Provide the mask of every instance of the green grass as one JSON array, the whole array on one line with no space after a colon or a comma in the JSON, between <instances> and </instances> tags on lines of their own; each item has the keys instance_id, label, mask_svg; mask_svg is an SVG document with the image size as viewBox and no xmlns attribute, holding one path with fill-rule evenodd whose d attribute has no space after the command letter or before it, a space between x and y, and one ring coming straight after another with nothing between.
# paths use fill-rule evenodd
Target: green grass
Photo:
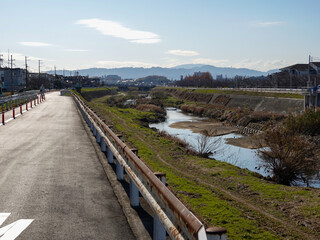
<instances>
[{"instance_id":1,"label":"green grass","mask_svg":"<svg viewBox=\"0 0 320 240\"><path fill-rule=\"evenodd\" d=\"M88 92L103 91L112 90L116 90L119 88L115 87L99 87L95 88L83 88L82 87L81 92L85 92L83 93Z\"/></svg>"},{"instance_id":2,"label":"green grass","mask_svg":"<svg viewBox=\"0 0 320 240\"><path fill-rule=\"evenodd\" d=\"M169 188L208 226L214 225L227 228L229 238L234 239L303 239L298 233L287 230L285 226L271 220L260 213L253 211L246 206L235 201L217 189L205 183L211 183L217 185L246 200L252 204L259 206L266 211L286 221L286 216L276 208L282 204L302 199L306 204L300 207L300 213L307 217L319 218L319 201L320 191L316 189L308 190L297 187L290 187L274 184L258 178L256 174L224 162L188 155L173 141L160 137L157 133L148 128L141 126L139 120L147 116L151 117L153 113L140 111L128 108L124 109L105 106L107 96L88 102L101 115L109 119L118 131L124 133L125 142L131 146L139 149L139 156L152 170L166 173ZM179 171L159 161L158 154L170 164L179 169ZM245 190L239 190L239 186L246 186ZM246 194L255 193L253 198ZM187 174L193 174L193 177L189 178ZM142 136L143 141L137 137Z\"/></svg>"}]
</instances>

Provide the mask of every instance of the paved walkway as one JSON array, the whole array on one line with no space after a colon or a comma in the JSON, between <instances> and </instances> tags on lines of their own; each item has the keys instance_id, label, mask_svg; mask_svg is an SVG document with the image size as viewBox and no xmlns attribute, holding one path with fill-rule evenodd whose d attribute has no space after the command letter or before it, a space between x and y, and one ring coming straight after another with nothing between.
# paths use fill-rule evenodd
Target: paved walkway
<instances>
[{"instance_id":1,"label":"paved walkway","mask_svg":"<svg viewBox=\"0 0 320 240\"><path fill-rule=\"evenodd\" d=\"M71 97L61 97L58 92L46 94L46 101L14 120L0 127L0 226L0 237L6 226L20 219L33 219L28 222L24 220L19 222L14 227L16 235L23 230L17 239L96 239L134 239L132 232L123 214L120 206L106 177L82 123ZM7 236L13 234L10 239L14 239L14 231L7 231ZM10 216L2 214L1 213L11 213ZM6 219L2 225L1 222Z\"/></svg>"}]
</instances>

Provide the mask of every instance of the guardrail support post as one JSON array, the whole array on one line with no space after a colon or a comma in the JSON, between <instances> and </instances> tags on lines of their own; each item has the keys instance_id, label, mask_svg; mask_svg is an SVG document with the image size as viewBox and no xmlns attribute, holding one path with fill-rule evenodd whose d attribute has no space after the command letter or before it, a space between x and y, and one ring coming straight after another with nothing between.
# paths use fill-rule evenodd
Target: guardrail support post
<instances>
[{"instance_id":1,"label":"guardrail support post","mask_svg":"<svg viewBox=\"0 0 320 240\"><path fill-rule=\"evenodd\" d=\"M117 179L119 180L123 180L124 178L124 169L123 167L118 160L117 158L116 163L116 169ZM122 135L118 135L119 138L122 142L123 140L123 139Z\"/></svg>"},{"instance_id":2,"label":"guardrail support post","mask_svg":"<svg viewBox=\"0 0 320 240\"><path fill-rule=\"evenodd\" d=\"M107 155L108 163L112 164L113 162L113 154L110 148L107 148Z\"/></svg>"},{"instance_id":3,"label":"guardrail support post","mask_svg":"<svg viewBox=\"0 0 320 240\"><path fill-rule=\"evenodd\" d=\"M97 143L100 143L101 141L101 137L98 131L96 131L96 139Z\"/></svg>"},{"instance_id":4,"label":"guardrail support post","mask_svg":"<svg viewBox=\"0 0 320 240\"><path fill-rule=\"evenodd\" d=\"M92 122L93 129L92 130L94 136L98 135L97 134L97 130Z\"/></svg>"},{"instance_id":5,"label":"guardrail support post","mask_svg":"<svg viewBox=\"0 0 320 240\"><path fill-rule=\"evenodd\" d=\"M22 101L23 100L19 99L20 112L21 116L23 114L22 109Z\"/></svg>"},{"instance_id":6,"label":"guardrail support post","mask_svg":"<svg viewBox=\"0 0 320 240\"><path fill-rule=\"evenodd\" d=\"M106 152L106 150L107 150L105 141L102 137L101 139L101 144L100 142L101 150L102 152Z\"/></svg>"},{"instance_id":7,"label":"guardrail support post","mask_svg":"<svg viewBox=\"0 0 320 240\"><path fill-rule=\"evenodd\" d=\"M5 125L5 116L4 105L2 105L2 124Z\"/></svg>"},{"instance_id":8,"label":"guardrail support post","mask_svg":"<svg viewBox=\"0 0 320 240\"><path fill-rule=\"evenodd\" d=\"M130 202L132 207L138 207L139 205L139 190L136 185L130 177ZM138 150L136 149L132 149L132 152L136 155L138 155Z\"/></svg>"},{"instance_id":9,"label":"guardrail support post","mask_svg":"<svg viewBox=\"0 0 320 240\"><path fill-rule=\"evenodd\" d=\"M123 167L117 159L116 164L116 169L117 179L119 180L123 180L124 178L124 169Z\"/></svg>"},{"instance_id":10,"label":"guardrail support post","mask_svg":"<svg viewBox=\"0 0 320 240\"><path fill-rule=\"evenodd\" d=\"M206 229L207 240L227 240L227 232L225 228L219 227L210 227Z\"/></svg>"},{"instance_id":11,"label":"guardrail support post","mask_svg":"<svg viewBox=\"0 0 320 240\"><path fill-rule=\"evenodd\" d=\"M139 191L135 184L132 180L131 178L130 181L130 202L132 207L138 207L139 205Z\"/></svg>"},{"instance_id":12,"label":"guardrail support post","mask_svg":"<svg viewBox=\"0 0 320 240\"><path fill-rule=\"evenodd\" d=\"M13 109L12 107L13 113L13 119L15 119L15 104L13 104Z\"/></svg>"},{"instance_id":13,"label":"guardrail support post","mask_svg":"<svg viewBox=\"0 0 320 240\"><path fill-rule=\"evenodd\" d=\"M154 214L153 219L153 240L165 240L166 238L166 232L165 228L164 228L156 215L157 214ZM155 176L160 179L160 180L165 186L166 182L166 174L164 173L158 172L154 172Z\"/></svg>"},{"instance_id":14,"label":"guardrail support post","mask_svg":"<svg viewBox=\"0 0 320 240\"><path fill-rule=\"evenodd\" d=\"M90 130L93 132L94 129L93 122L90 121Z\"/></svg>"}]
</instances>

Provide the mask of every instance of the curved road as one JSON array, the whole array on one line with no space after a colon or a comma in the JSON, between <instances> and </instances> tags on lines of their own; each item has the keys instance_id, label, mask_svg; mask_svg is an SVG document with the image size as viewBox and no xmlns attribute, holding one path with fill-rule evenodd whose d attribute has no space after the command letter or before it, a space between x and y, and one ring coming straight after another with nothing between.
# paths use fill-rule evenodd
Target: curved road
<instances>
[{"instance_id":1,"label":"curved road","mask_svg":"<svg viewBox=\"0 0 320 240\"><path fill-rule=\"evenodd\" d=\"M72 99L72 98L59 96L58 92L46 94L47 100L15 120L9 122L4 126L0 126L0 239L51 239L134 239L132 232L96 155L95 151L88 137Z\"/></svg>"}]
</instances>

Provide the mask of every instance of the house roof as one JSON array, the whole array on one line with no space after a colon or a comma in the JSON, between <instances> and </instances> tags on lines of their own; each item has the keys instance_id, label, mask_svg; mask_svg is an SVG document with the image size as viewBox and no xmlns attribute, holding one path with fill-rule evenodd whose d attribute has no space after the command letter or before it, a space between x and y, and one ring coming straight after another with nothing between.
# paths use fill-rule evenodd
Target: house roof
<instances>
[{"instance_id":1,"label":"house roof","mask_svg":"<svg viewBox=\"0 0 320 240\"><path fill-rule=\"evenodd\" d=\"M296 64L294 65L288 66L280 69L280 70L284 70L293 69L300 71L308 71L308 64Z\"/></svg>"},{"instance_id":2,"label":"house roof","mask_svg":"<svg viewBox=\"0 0 320 240\"><path fill-rule=\"evenodd\" d=\"M290 66L288 66L280 69L278 69L283 71L284 70L294 69L298 71L308 71L308 64L295 64ZM318 67L320 67L320 62L311 62Z\"/></svg>"}]
</instances>

